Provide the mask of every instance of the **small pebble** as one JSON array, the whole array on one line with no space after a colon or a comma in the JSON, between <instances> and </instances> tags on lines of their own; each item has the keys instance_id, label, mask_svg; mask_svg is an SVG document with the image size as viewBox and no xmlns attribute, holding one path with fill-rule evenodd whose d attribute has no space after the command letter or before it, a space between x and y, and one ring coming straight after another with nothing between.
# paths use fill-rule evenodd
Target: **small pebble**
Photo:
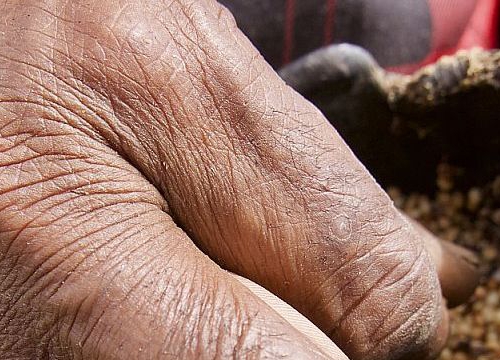
<instances>
[{"instance_id":1,"label":"small pebble","mask_svg":"<svg viewBox=\"0 0 500 360\"><path fill-rule=\"evenodd\" d=\"M472 188L468 193L467 200L467 207L469 211L477 211L481 203L482 199L482 193L480 189L476 188Z\"/></svg>"},{"instance_id":2,"label":"small pebble","mask_svg":"<svg viewBox=\"0 0 500 360\"><path fill-rule=\"evenodd\" d=\"M480 300L484 299L487 295L488 294L486 289L482 286L478 286L475 291L475 296L476 300Z\"/></svg>"},{"instance_id":3,"label":"small pebble","mask_svg":"<svg viewBox=\"0 0 500 360\"><path fill-rule=\"evenodd\" d=\"M491 216L492 221L496 223L498 225L500 225L500 209L498 209L494 211Z\"/></svg>"},{"instance_id":4,"label":"small pebble","mask_svg":"<svg viewBox=\"0 0 500 360\"><path fill-rule=\"evenodd\" d=\"M492 246L487 246L483 249L482 254L485 260L489 261L489 262L494 260L496 259L498 255L498 249Z\"/></svg>"},{"instance_id":5,"label":"small pebble","mask_svg":"<svg viewBox=\"0 0 500 360\"><path fill-rule=\"evenodd\" d=\"M498 307L499 303L499 296L497 292L490 292L486 298L486 302L485 300L486 305L490 306L491 307Z\"/></svg>"},{"instance_id":6,"label":"small pebble","mask_svg":"<svg viewBox=\"0 0 500 360\"><path fill-rule=\"evenodd\" d=\"M390 188L389 193L395 204L410 216L418 220L431 231L442 238L473 249L479 255L481 267L486 275L469 302L450 311L450 335L447 346L440 355L439 360L500 360L500 175L491 183L480 188L476 187L464 192L454 190L453 168L445 166L438 168L438 191L433 198L420 194L405 195L397 188Z\"/></svg>"}]
</instances>

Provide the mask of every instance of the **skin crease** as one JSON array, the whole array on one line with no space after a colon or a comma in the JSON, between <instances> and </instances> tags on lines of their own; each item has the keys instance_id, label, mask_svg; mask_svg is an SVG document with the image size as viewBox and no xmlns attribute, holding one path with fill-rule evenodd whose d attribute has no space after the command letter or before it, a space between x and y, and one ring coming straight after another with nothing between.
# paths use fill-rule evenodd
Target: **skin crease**
<instances>
[{"instance_id":1,"label":"skin crease","mask_svg":"<svg viewBox=\"0 0 500 360\"><path fill-rule=\"evenodd\" d=\"M5 359L68 358L103 359L200 358L343 358L317 345L220 267L253 280L288 302L324 331L352 359L422 359L435 357L447 337L447 320L436 269L417 230L403 217L317 109L285 85L240 32L228 12L212 0L143 1L34 1L6 0L0 6L0 292L0 357Z\"/></svg>"}]
</instances>

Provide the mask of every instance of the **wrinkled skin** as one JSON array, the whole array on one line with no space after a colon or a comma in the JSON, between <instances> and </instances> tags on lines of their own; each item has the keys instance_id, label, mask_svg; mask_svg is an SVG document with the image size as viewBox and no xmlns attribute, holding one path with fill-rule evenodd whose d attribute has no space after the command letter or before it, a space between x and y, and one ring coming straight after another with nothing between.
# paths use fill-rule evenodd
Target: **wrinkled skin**
<instances>
[{"instance_id":1,"label":"wrinkled skin","mask_svg":"<svg viewBox=\"0 0 500 360\"><path fill-rule=\"evenodd\" d=\"M264 286L310 319L352 359L422 359L435 356L445 340L448 322L435 266L420 234L398 211L318 110L288 87L278 77L236 27L230 14L212 0L117 1L5 0L0 7L0 359L24 359L281 358L346 358L318 345L223 268Z\"/></svg>"}]
</instances>

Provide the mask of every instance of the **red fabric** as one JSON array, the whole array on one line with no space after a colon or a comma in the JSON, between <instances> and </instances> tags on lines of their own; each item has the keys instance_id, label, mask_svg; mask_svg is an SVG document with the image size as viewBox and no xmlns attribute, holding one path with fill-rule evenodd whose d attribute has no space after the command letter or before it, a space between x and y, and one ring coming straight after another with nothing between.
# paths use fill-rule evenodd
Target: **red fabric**
<instances>
[{"instance_id":1,"label":"red fabric","mask_svg":"<svg viewBox=\"0 0 500 360\"><path fill-rule=\"evenodd\" d=\"M492 0L484 1L479 1L479 2L469 24L458 45L458 49L465 49L477 46L487 49L498 47L498 21L500 14L500 0Z\"/></svg>"},{"instance_id":2,"label":"red fabric","mask_svg":"<svg viewBox=\"0 0 500 360\"><path fill-rule=\"evenodd\" d=\"M409 64L390 68L389 70L402 73L409 73L413 72L419 68L437 61L441 56L453 54L459 50L477 47L488 49L497 47L497 43L498 21L500 5L500 0L429 0L433 27L432 32L432 41L431 50L428 56L420 62L415 64Z\"/></svg>"},{"instance_id":3,"label":"red fabric","mask_svg":"<svg viewBox=\"0 0 500 360\"><path fill-rule=\"evenodd\" d=\"M333 40L334 15L335 13L335 0L326 0L326 11L324 27L324 44L325 46L331 44Z\"/></svg>"}]
</instances>

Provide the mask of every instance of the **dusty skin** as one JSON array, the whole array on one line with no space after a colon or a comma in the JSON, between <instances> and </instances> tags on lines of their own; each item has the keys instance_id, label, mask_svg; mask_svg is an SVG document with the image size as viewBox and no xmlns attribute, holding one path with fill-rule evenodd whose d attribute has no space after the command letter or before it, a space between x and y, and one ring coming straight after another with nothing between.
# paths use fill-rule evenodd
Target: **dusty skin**
<instances>
[{"instance_id":1,"label":"dusty skin","mask_svg":"<svg viewBox=\"0 0 500 360\"><path fill-rule=\"evenodd\" d=\"M470 270L470 262L441 248L434 238L428 239L433 256L426 249L420 233L403 217L317 109L289 88L278 77L236 27L231 15L214 1L110 1L5 0L0 5L0 359L96 359L241 358L346 359L329 344L315 340L281 316L276 309L228 273L226 269L263 286L300 311L339 346L352 359L422 359L435 357L447 337L447 316L437 274L451 286L474 287L449 278Z\"/></svg>"}]
</instances>

